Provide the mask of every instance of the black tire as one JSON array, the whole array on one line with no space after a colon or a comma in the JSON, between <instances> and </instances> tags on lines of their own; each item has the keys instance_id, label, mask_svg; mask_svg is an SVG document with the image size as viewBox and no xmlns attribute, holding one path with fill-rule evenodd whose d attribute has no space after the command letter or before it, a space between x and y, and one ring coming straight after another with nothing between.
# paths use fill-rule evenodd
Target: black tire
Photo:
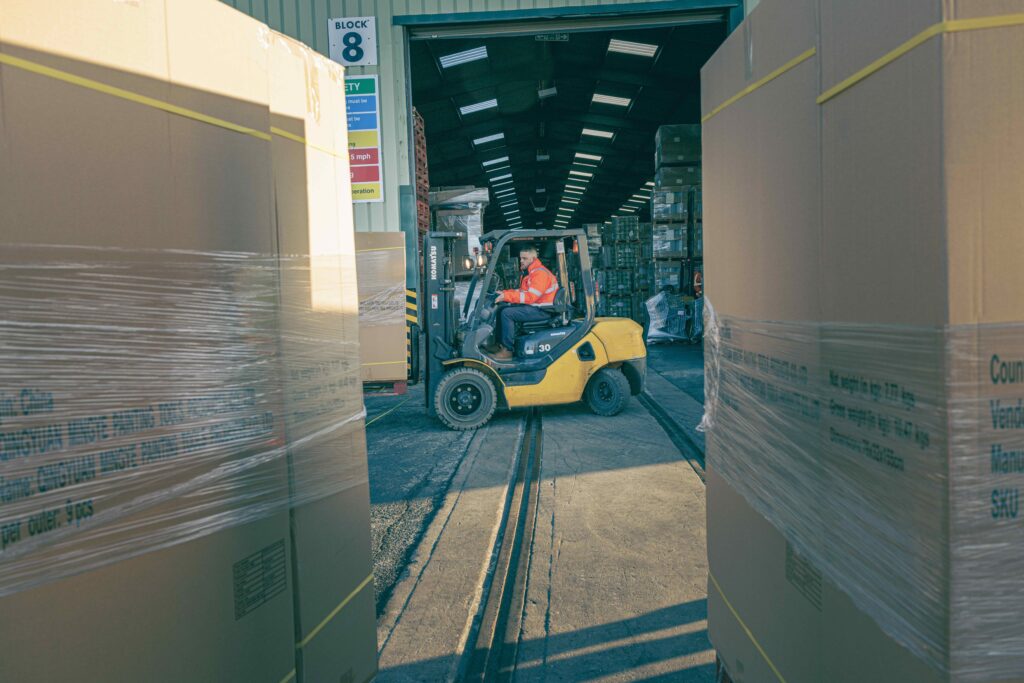
<instances>
[{"instance_id":1,"label":"black tire","mask_svg":"<svg viewBox=\"0 0 1024 683\"><path fill-rule=\"evenodd\" d=\"M450 429L463 431L480 428L490 420L496 410L497 402L497 394L493 383L484 373L470 368L460 367L447 372L439 384L434 397L434 406L439 419Z\"/></svg>"},{"instance_id":2,"label":"black tire","mask_svg":"<svg viewBox=\"0 0 1024 683\"><path fill-rule=\"evenodd\" d=\"M631 392L628 380L620 370L611 368L604 368L596 373L588 383L584 393L584 401L594 414L604 416L614 416L623 410L628 402Z\"/></svg>"}]
</instances>

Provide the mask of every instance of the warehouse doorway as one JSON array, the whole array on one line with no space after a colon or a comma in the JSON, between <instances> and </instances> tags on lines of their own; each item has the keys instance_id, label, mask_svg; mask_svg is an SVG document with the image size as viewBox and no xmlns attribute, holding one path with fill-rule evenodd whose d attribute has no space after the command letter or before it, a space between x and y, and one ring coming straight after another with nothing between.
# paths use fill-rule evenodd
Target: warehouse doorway
<instances>
[{"instance_id":1,"label":"warehouse doorway","mask_svg":"<svg viewBox=\"0 0 1024 683\"><path fill-rule=\"evenodd\" d=\"M741 3L685 3L658 3L660 11L652 12L647 4L632 12L628 6L569 8L548 12L494 12L460 15L395 17L395 23L406 27L411 113L419 229L460 229L477 234L503 229L582 228L588 230L601 293L601 315L630 317L644 325L651 345L651 366L703 403L701 298L703 294L703 233L700 186L690 168L662 167L656 160L658 130L668 124L690 124L699 142L700 69L742 16ZM627 224L623 231L612 228L618 221ZM638 245L654 236L648 249ZM460 299L470 295L463 284Z\"/></svg>"}]
</instances>

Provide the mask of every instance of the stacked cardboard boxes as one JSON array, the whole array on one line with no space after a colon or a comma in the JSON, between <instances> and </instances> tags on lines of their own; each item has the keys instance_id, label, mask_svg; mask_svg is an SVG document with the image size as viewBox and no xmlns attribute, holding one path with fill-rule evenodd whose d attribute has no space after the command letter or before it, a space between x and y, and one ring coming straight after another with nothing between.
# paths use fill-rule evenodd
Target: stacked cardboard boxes
<instances>
[{"instance_id":1,"label":"stacked cardboard boxes","mask_svg":"<svg viewBox=\"0 0 1024 683\"><path fill-rule=\"evenodd\" d=\"M654 272L651 262L652 246L652 228L650 223L640 223L637 216L614 217L609 223L601 225L601 243L600 267L596 271L601 296L598 307L599 315L631 318L640 322L645 312L643 304L652 287Z\"/></svg>"},{"instance_id":2,"label":"stacked cardboard boxes","mask_svg":"<svg viewBox=\"0 0 1024 683\"><path fill-rule=\"evenodd\" d=\"M304 47L214 0L99 5L69 0L56 15L31 2L6 1L0 23L0 88L4 93L0 163L0 305L3 309L0 384L0 473L6 485L0 503L0 654L4 680L364 680L376 671L363 411L358 385L358 330L342 70Z\"/></svg>"},{"instance_id":3,"label":"stacked cardboard boxes","mask_svg":"<svg viewBox=\"0 0 1024 683\"><path fill-rule=\"evenodd\" d=\"M746 681L1024 681L1024 644L1019 631L1022 526L1016 501L1021 482L1019 421L1005 410L1022 399L1015 360L1024 357L1021 341L1024 235L1018 223L1024 208L1024 95L1010 86L1024 39L1021 3L922 2L906 5L764 0L702 70L707 216L712 225L705 251L718 324L708 356L709 398L708 478L709 628L712 641L734 679Z\"/></svg>"},{"instance_id":4,"label":"stacked cardboard boxes","mask_svg":"<svg viewBox=\"0 0 1024 683\"><path fill-rule=\"evenodd\" d=\"M381 233L357 232L355 236L356 260L358 275L360 339L362 378L363 382L405 382L408 378L407 355L406 290L405 234L395 232Z\"/></svg>"}]
</instances>

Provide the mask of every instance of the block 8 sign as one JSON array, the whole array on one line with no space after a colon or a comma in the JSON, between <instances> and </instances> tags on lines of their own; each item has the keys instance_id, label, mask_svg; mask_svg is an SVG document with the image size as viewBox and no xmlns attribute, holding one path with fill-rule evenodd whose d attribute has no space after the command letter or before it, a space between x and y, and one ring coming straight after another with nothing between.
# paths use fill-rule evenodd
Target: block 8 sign
<instances>
[{"instance_id":1,"label":"block 8 sign","mask_svg":"<svg viewBox=\"0 0 1024 683\"><path fill-rule=\"evenodd\" d=\"M377 54L375 17L351 17L328 19L329 53L331 59L346 66L377 65Z\"/></svg>"}]
</instances>

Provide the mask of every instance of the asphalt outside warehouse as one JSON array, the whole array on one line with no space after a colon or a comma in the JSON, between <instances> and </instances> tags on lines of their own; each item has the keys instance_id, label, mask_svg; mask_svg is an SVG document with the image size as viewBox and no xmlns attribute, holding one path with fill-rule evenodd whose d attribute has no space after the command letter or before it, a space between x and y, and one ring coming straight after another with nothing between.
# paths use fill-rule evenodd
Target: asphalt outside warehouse
<instances>
[{"instance_id":1,"label":"asphalt outside warehouse","mask_svg":"<svg viewBox=\"0 0 1024 683\"><path fill-rule=\"evenodd\" d=\"M1024 683L1021 483L1024 479L1024 230L1024 0L371 0L0 1L0 683L237 683L547 682L756 683Z\"/></svg>"}]
</instances>

